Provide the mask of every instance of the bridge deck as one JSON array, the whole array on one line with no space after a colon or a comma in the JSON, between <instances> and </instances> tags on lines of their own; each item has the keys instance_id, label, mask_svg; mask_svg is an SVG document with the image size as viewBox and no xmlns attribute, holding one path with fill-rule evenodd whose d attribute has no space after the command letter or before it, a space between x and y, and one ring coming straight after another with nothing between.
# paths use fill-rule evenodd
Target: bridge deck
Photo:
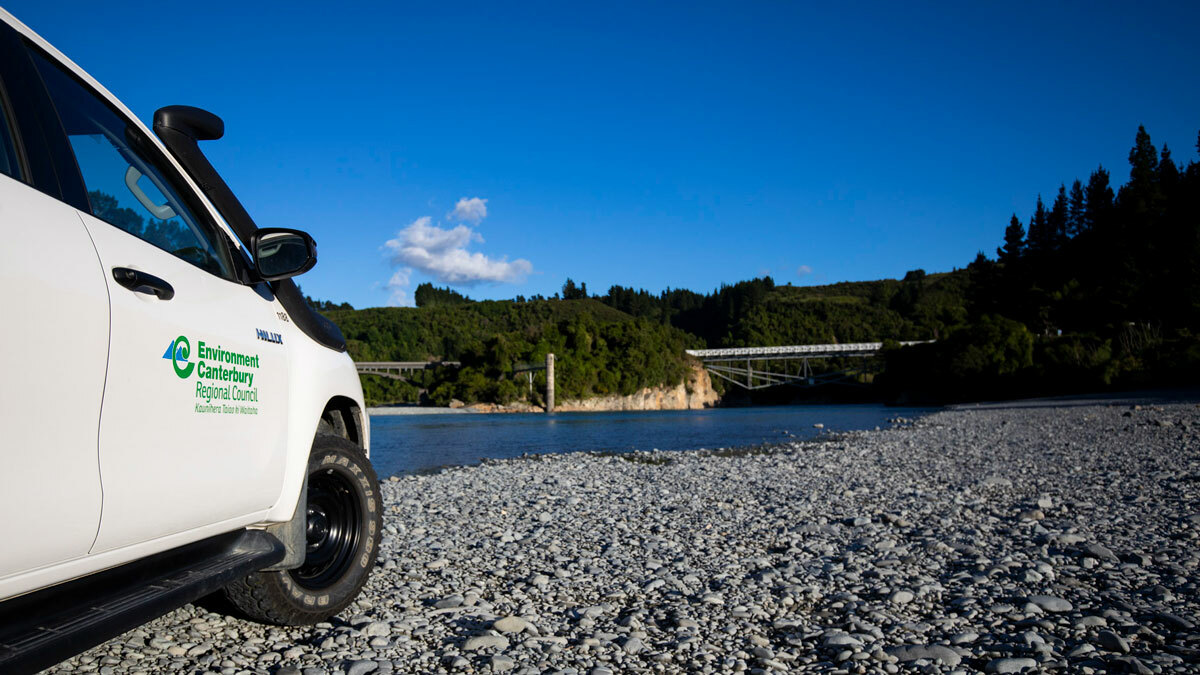
<instances>
[{"instance_id":1,"label":"bridge deck","mask_svg":"<svg viewBox=\"0 0 1200 675\"><path fill-rule=\"evenodd\" d=\"M420 361L398 362L376 362L360 361L354 363L359 370L368 369L395 369L416 370L442 366L455 366L460 365L459 362L451 361Z\"/></svg>"},{"instance_id":2,"label":"bridge deck","mask_svg":"<svg viewBox=\"0 0 1200 675\"><path fill-rule=\"evenodd\" d=\"M875 353L882 349L883 342L869 342L865 343L853 343L736 348L693 350L687 350L688 354L703 360L724 359L741 359L758 357L783 358L794 357L798 358L819 356L860 355ZM918 341L899 342L903 347L923 343Z\"/></svg>"},{"instance_id":3,"label":"bridge deck","mask_svg":"<svg viewBox=\"0 0 1200 675\"><path fill-rule=\"evenodd\" d=\"M392 379L407 381L403 374L445 366L456 367L460 366L460 362L452 361L437 361L427 362L423 361L395 362L375 362L362 361L354 363L358 373L380 376Z\"/></svg>"}]
</instances>

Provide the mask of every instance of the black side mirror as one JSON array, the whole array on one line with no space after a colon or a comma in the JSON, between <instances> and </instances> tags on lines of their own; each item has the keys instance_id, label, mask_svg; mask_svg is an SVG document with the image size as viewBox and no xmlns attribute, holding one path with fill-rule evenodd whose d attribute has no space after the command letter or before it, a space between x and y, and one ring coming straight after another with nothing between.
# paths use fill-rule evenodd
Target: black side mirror
<instances>
[{"instance_id":1,"label":"black side mirror","mask_svg":"<svg viewBox=\"0 0 1200 675\"><path fill-rule=\"evenodd\" d=\"M265 281L276 281L296 276L310 270L316 263L317 257L316 244L310 235L301 231L283 228L265 228L257 230L252 236L249 243L259 276Z\"/></svg>"}]
</instances>

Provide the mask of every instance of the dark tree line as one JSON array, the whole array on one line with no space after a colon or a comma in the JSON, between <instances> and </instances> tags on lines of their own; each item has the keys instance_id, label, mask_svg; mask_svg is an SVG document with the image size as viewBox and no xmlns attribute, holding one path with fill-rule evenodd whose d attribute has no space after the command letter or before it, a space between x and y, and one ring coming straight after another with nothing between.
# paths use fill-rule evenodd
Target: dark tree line
<instances>
[{"instance_id":1,"label":"dark tree line","mask_svg":"<svg viewBox=\"0 0 1200 675\"><path fill-rule=\"evenodd\" d=\"M1100 333L1111 335L1130 325L1151 325L1171 333L1196 329L1200 317L1200 217L1196 200L1200 190L1200 165L1193 161L1181 171L1165 144L1157 151L1145 129L1140 127L1129 155L1130 180L1113 192L1108 171L1099 166L1085 184L1076 179L1069 190L1061 185L1049 209L1039 196L1026 225L1013 214L994 262L981 254L971 266L971 315L998 314L1019 320L1036 333L1046 336L1062 333Z\"/></svg>"},{"instance_id":2,"label":"dark tree line","mask_svg":"<svg viewBox=\"0 0 1200 675\"><path fill-rule=\"evenodd\" d=\"M904 388L903 380L920 380L935 399L955 390L960 397L1011 395L1120 386L1192 383L1200 372L1200 343L1196 338L1200 317L1200 165L1195 161L1180 169L1166 144L1157 150L1144 127L1139 127L1129 157L1129 181L1113 190L1110 173L1101 165L1084 181L1061 185L1048 208L1039 195L1026 222L1013 213L994 261L981 252L968 268L968 321L954 340L893 355L888 364L892 393ZM983 348L989 359L960 359L968 350L980 354L980 340L992 342ZM971 367L956 368L952 364L969 362ZM1013 351L1024 344L1029 353Z\"/></svg>"},{"instance_id":3,"label":"dark tree line","mask_svg":"<svg viewBox=\"0 0 1200 675\"><path fill-rule=\"evenodd\" d=\"M414 292L414 304L419 308L442 306L450 306L466 304L472 302L468 297L449 288L434 287L431 283L426 282L418 285Z\"/></svg>"}]
</instances>

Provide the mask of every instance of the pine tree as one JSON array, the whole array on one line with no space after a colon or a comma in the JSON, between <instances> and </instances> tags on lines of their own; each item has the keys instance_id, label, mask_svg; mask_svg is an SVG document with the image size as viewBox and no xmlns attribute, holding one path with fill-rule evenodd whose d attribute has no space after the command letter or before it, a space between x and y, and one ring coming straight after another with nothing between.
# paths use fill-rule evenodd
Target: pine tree
<instances>
[{"instance_id":1,"label":"pine tree","mask_svg":"<svg viewBox=\"0 0 1200 675\"><path fill-rule=\"evenodd\" d=\"M1053 247L1052 243L1053 239L1049 230L1048 215L1040 194L1037 199L1034 215L1031 217L1028 232L1028 252L1032 254L1039 254L1051 251Z\"/></svg>"},{"instance_id":2,"label":"pine tree","mask_svg":"<svg viewBox=\"0 0 1200 675\"><path fill-rule=\"evenodd\" d=\"M588 296L585 282L577 286L575 282L569 277L562 287L562 299L567 300L586 299Z\"/></svg>"},{"instance_id":3,"label":"pine tree","mask_svg":"<svg viewBox=\"0 0 1200 675\"><path fill-rule=\"evenodd\" d=\"M1178 183L1180 179L1180 173L1177 166L1173 161L1168 146L1164 142L1162 149L1158 166L1158 182L1164 194L1169 195Z\"/></svg>"},{"instance_id":4,"label":"pine tree","mask_svg":"<svg viewBox=\"0 0 1200 675\"><path fill-rule=\"evenodd\" d=\"M1007 265L1019 260L1024 253L1025 245L1025 230L1022 224L1014 213L1004 234L1004 246L997 249L998 261Z\"/></svg>"},{"instance_id":5,"label":"pine tree","mask_svg":"<svg viewBox=\"0 0 1200 675\"><path fill-rule=\"evenodd\" d=\"M1114 194L1109 182L1109 173L1101 166L1090 175L1085 192L1085 203L1083 225L1085 231L1093 230L1106 224L1114 202Z\"/></svg>"},{"instance_id":6,"label":"pine tree","mask_svg":"<svg viewBox=\"0 0 1200 675\"><path fill-rule=\"evenodd\" d=\"M1076 179L1073 184L1070 193L1069 199L1067 223L1068 235L1073 238L1077 236L1086 230L1085 223L1085 207L1086 201L1083 187L1080 181Z\"/></svg>"},{"instance_id":7,"label":"pine tree","mask_svg":"<svg viewBox=\"0 0 1200 675\"><path fill-rule=\"evenodd\" d=\"M1159 162L1158 153L1144 127L1140 126L1129 155L1130 168L1130 181L1119 189L1117 200L1124 214L1123 225L1137 227L1146 226L1150 224L1146 217L1153 219L1161 206L1162 194L1158 179Z\"/></svg>"},{"instance_id":8,"label":"pine tree","mask_svg":"<svg viewBox=\"0 0 1200 675\"><path fill-rule=\"evenodd\" d=\"M1059 250L1068 237L1068 203L1065 185L1061 185L1047 217L1047 226L1051 250Z\"/></svg>"},{"instance_id":9,"label":"pine tree","mask_svg":"<svg viewBox=\"0 0 1200 675\"><path fill-rule=\"evenodd\" d=\"M1135 144L1129 154L1129 161L1131 166L1130 181L1131 185L1151 185L1155 182L1158 165L1158 157L1157 152L1151 141L1150 135L1141 124L1135 138Z\"/></svg>"}]
</instances>

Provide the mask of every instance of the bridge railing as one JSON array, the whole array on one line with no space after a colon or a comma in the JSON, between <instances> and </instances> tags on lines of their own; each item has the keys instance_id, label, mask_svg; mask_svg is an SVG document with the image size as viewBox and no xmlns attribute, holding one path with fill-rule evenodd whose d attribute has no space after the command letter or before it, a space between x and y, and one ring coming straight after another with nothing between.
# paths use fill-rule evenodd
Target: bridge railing
<instances>
[{"instance_id":1,"label":"bridge railing","mask_svg":"<svg viewBox=\"0 0 1200 675\"><path fill-rule=\"evenodd\" d=\"M361 361L355 362L356 370L361 374L376 375L393 379L404 380L404 374L441 367L458 367L462 364L457 361L411 361L405 362Z\"/></svg>"},{"instance_id":2,"label":"bridge railing","mask_svg":"<svg viewBox=\"0 0 1200 675\"><path fill-rule=\"evenodd\" d=\"M701 359L718 358L733 358L751 356L762 356L781 357L789 355L804 356L829 355L850 355L879 352L883 346L882 342L776 346L740 348L728 348L693 350L686 350L688 354ZM922 341L907 341L897 343L903 346L922 344Z\"/></svg>"},{"instance_id":3,"label":"bridge railing","mask_svg":"<svg viewBox=\"0 0 1200 675\"><path fill-rule=\"evenodd\" d=\"M802 384L813 385L844 381L847 375L862 375L862 369L849 369L832 372L814 372L809 363L809 359L827 359L837 357L872 357L883 349L883 342L853 343L686 350L687 354L699 359L710 373L745 389L758 389L785 384ZM904 346L922 344L922 341L905 341L898 344ZM799 363L794 372L789 372L789 364Z\"/></svg>"}]
</instances>

